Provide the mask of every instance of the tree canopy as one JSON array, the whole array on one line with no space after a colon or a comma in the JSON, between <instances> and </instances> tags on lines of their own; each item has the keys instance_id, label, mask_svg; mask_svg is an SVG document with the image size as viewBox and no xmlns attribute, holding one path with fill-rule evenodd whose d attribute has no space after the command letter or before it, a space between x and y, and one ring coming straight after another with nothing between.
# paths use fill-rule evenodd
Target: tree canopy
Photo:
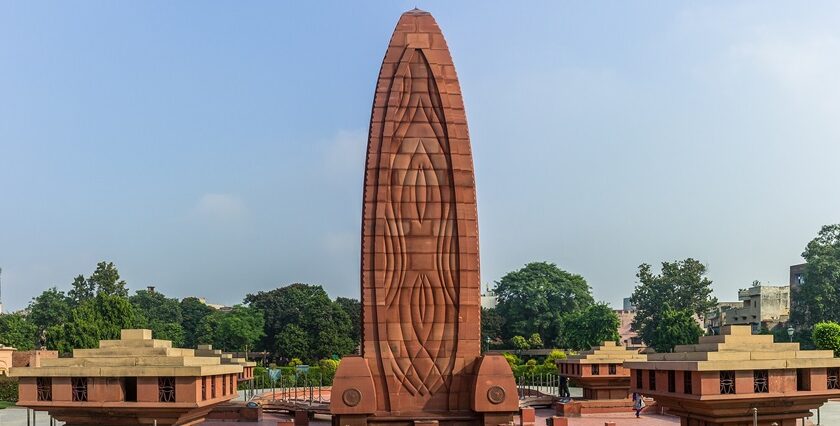
<instances>
[{"instance_id":1,"label":"tree canopy","mask_svg":"<svg viewBox=\"0 0 840 426\"><path fill-rule=\"evenodd\" d=\"M716 305L717 301L712 295L711 282L706 276L706 267L696 259L689 258L682 261L668 262L662 262L661 274L653 274L651 265L647 264L640 265L637 275L639 282L631 297L631 302L636 306L636 314L632 326L644 342L651 346L657 338L659 322L665 318L666 311L674 319L675 314L668 311L685 311L702 319Z\"/></svg>"},{"instance_id":2,"label":"tree canopy","mask_svg":"<svg viewBox=\"0 0 840 426\"><path fill-rule=\"evenodd\" d=\"M350 337L357 345L361 345L361 304L359 300L351 298L341 297L335 298L335 303L346 313L349 318L351 327L350 332Z\"/></svg>"},{"instance_id":3,"label":"tree canopy","mask_svg":"<svg viewBox=\"0 0 840 426\"><path fill-rule=\"evenodd\" d=\"M576 350L586 350L599 345L606 341L619 341L618 329L620 325L620 320L612 308L603 303L597 303L580 310L569 313L562 318L562 331L561 340L564 348Z\"/></svg>"},{"instance_id":4,"label":"tree canopy","mask_svg":"<svg viewBox=\"0 0 840 426\"><path fill-rule=\"evenodd\" d=\"M211 314L215 310L203 303L197 298L193 297L188 297L180 300L180 305L182 317L182 327L184 334L184 346L188 348L194 348L198 344L199 334L199 326L202 322L204 318Z\"/></svg>"},{"instance_id":5,"label":"tree canopy","mask_svg":"<svg viewBox=\"0 0 840 426\"><path fill-rule=\"evenodd\" d=\"M247 295L245 300L249 305L262 311L265 316L265 336L260 340L259 348L276 352L279 356L287 358L297 357L312 360L353 353L356 345L352 337L352 326L350 317L339 304L331 300L321 286L297 283L270 291Z\"/></svg>"},{"instance_id":6,"label":"tree canopy","mask_svg":"<svg viewBox=\"0 0 840 426\"><path fill-rule=\"evenodd\" d=\"M101 292L92 299L85 301L73 310L68 321L62 324L55 324L47 329L47 348L69 354L74 348L97 348L99 340L119 339L121 329L137 328L140 323L139 316L127 298L118 295Z\"/></svg>"},{"instance_id":7,"label":"tree canopy","mask_svg":"<svg viewBox=\"0 0 840 426\"><path fill-rule=\"evenodd\" d=\"M668 308L662 312L660 317L653 325L653 330L652 339L647 343L658 352L673 352L675 345L684 345L697 343L699 338L704 332L695 319L693 312L687 309L683 309L677 310Z\"/></svg>"},{"instance_id":8,"label":"tree canopy","mask_svg":"<svg viewBox=\"0 0 840 426\"><path fill-rule=\"evenodd\" d=\"M802 255L806 262L804 281L798 288L792 296L792 300L797 300L790 317L792 321L799 328L810 329L817 323L823 321L840 322L840 224L823 226L816 237L808 243Z\"/></svg>"},{"instance_id":9,"label":"tree canopy","mask_svg":"<svg viewBox=\"0 0 840 426\"><path fill-rule=\"evenodd\" d=\"M36 325L28 321L21 314L0 314L0 344L11 347L14 347L19 350L34 350L37 337L37 329Z\"/></svg>"},{"instance_id":10,"label":"tree canopy","mask_svg":"<svg viewBox=\"0 0 840 426\"><path fill-rule=\"evenodd\" d=\"M483 344L489 340L497 343L502 339L502 330L504 325L504 321L495 308L487 308L481 307L481 322L482 344Z\"/></svg>"},{"instance_id":11,"label":"tree canopy","mask_svg":"<svg viewBox=\"0 0 840 426\"><path fill-rule=\"evenodd\" d=\"M124 298L128 297L128 289L125 281L120 279L119 273L113 262L103 262L98 263L95 270L88 279L88 288L95 288L98 294L103 293L107 295L119 296Z\"/></svg>"},{"instance_id":12,"label":"tree canopy","mask_svg":"<svg viewBox=\"0 0 840 426\"><path fill-rule=\"evenodd\" d=\"M71 300L61 291L55 287L48 289L33 299L29 306L28 311L27 320L37 327L38 332L45 330L53 325L62 323L69 319L73 308L71 304Z\"/></svg>"},{"instance_id":13,"label":"tree canopy","mask_svg":"<svg viewBox=\"0 0 840 426\"><path fill-rule=\"evenodd\" d=\"M76 277L71 285L71 289L68 294L75 307L85 301L89 300L95 297L96 293L96 284L93 282L88 280L81 274Z\"/></svg>"},{"instance_id":14,"label":"tree canopy","mask_svg":"<svg viewBox=\"0 0 840 426\"><path fill-rule=\"evenodd\" d=\"M200 333L197 337L196 343L210 343L217 349L228 351L243 351L253 349L255 345L264 334L264 321L263 312L255 308L238 305L227 311L214 311L203 317L198 327Z\"/></svg>"},{"instance_id":15,"label":"tree canopy","mask_svg":"<svg viewBox=\"0 0 840 426\"><path fill-rule=\"evenodd\" d=\"M172 340L173 346L182 347L185 342L185 334L181 323L183 319L180 302L173 298L168 298L158 291L139 290L128 299L137 312L139 326L153 330L152 331L156 339Z\"/></svg>"},{"instance_id":16,"label":"tree canopy","mask_svg":"<svg viewBox=\"0 0 840 426\"><path fill-rule=\"evenodd\" d=\"M589 286L583 277L567 272L548 262L535 262L527 264L521 269L508 273L496 284L495 291L497 298L496 312L503 318L502 337L507 340L517 336L529 336L534 333L538 333L548 345L556 345L560 343L560 332L563 315L582 309L594 303Z\"/></svg>"}]
</instances>

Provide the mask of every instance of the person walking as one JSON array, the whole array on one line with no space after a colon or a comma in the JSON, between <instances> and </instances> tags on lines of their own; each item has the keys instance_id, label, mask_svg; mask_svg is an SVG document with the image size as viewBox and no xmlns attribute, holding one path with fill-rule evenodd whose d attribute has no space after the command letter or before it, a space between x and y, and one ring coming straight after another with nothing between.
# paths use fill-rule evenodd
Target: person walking
<instances>
[{"instance_id":1,"label":"person walking","mask_svg":"<svg viewBox=\"0 0 840 426\"><path fill-rule=\"evenodd\" d=\"M560 391L560 397L570 397L570 392L568 384L568 378L565 376L561 376L560 379L561 390Z\"/></svg>"},{"instance_id":2,"label":"person walking","mask_svg":"<svg viewBox=\"0 0 840 426\"><path fill-rule=\"evenodd\" d=\"M637 393L633 393L632 397L633 403L633 409L635 410L636 418L640 418L640 414L642 410L645 406L645 404L641 395Z\"/></svg>"}]
</instances>

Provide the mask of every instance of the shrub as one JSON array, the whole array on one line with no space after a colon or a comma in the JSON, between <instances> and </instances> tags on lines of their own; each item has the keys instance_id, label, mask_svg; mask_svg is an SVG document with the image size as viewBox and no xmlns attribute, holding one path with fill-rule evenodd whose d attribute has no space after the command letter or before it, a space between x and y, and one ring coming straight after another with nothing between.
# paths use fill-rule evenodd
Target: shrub
<instances>
[{"instance_id":1,"label":"shrub","mask_svg":"<svg viewBox=\"0 0 840 426\"><path fill-rule=\"evenodd\" d=\"M814 327L812 334L813 341L817 348L817 349L828 350L833 350L835 357L840 357L840 324L830 321L817 323Z\"/></svg>"},{"instance_id":2,"label":"shrub","mask_svg":"<svg viewBox=\"0 0 840 426\"><path fill-rule=\"evenodd\" d=\"M504 353L503 355L508 363L512 369L521 364L522 363L521 359L517 356L513 354L509 353Z\"/></svg>"},{"instance_id":3,"label":"shrub","mask_svg":"<svg viewBox=\"0 0 840 426\"><path fill-rule=\"evenodd\" d=\"M518 336L514 336L511 340L511 343L513 347L519 350L526 350L530 348L530 344L529 344L527 339L526 339L522 336L516 335Z\"/></svg>"},{"instance_id":4,"label":"shrub","mask_svg":"<svg viewBox=\"0 0 840 426\"><path fill-rule=\"evenodd\" d=\"M559 360L567 359L567 355L562 351L558 349L553 349L547 357L545 363L554 365L554 361Z\"/></svg>"}]
</instances>

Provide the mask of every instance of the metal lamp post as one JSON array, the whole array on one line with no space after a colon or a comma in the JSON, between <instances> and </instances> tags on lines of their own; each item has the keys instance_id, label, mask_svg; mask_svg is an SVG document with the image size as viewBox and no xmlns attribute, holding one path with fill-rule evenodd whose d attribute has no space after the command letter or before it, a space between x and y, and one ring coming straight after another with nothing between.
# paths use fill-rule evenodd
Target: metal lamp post
<instances>
[{"instance_id":1,"label":"metal lamp post","mask_svg":"<svg viewBox=\"0 0 840 426\"><path fill-rule=\"evenodd\" d=\"M787 328L787 332L789 336L790 342L792 342L792 340L795 330L792 326L790 326Z\"/></svg>"}]
</instances>

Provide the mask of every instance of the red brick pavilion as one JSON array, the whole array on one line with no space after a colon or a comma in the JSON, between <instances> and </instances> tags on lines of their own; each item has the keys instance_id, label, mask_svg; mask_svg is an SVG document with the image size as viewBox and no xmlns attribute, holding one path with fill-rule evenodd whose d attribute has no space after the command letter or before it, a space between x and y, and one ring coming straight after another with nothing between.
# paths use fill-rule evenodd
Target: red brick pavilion
<instances>
[{"instance_id":1,"label":"red brick pavilion","mask_svg":"<svg viewBox=\"0 0 840 426\"><path fill-rule=\"evenodd\" d=\"M774 343L771 335L752 335L750 325L738 326L723 326L721 335L701 337L697 344L676 346L674 353L648 354L648 361L629 361L624 364L631 371L631 391L655 398L657 403L681 418L681 426L737 426L752 425L755 413L761 426L795 426L798 419L811 417L811 410L820 407L830 398L840 398L840 359L834 357L832 351L801 350L798 343Z\"/></svg>"},{"instance_id":2,"label":"red brick pavilion","mask_svg":"<svg viewBox=\"0 0 840 426\"><path fill-rule=\"evenodd\" d=\"M170 341L152 339L151 330L122 330L121 340L102 340L98 349L74 349L72 358L43 359L38 367L13 367L9 375L19 378L19 400L17 405L40 411L48 411L51 416L71 426L82 425L151 425L192 425L200 422L215 405L235 398L238 378L244 368L239 364L222 364L219 356L201 357L195 356L194 350L173 348Z\"/></svg>"}]
</instances>

